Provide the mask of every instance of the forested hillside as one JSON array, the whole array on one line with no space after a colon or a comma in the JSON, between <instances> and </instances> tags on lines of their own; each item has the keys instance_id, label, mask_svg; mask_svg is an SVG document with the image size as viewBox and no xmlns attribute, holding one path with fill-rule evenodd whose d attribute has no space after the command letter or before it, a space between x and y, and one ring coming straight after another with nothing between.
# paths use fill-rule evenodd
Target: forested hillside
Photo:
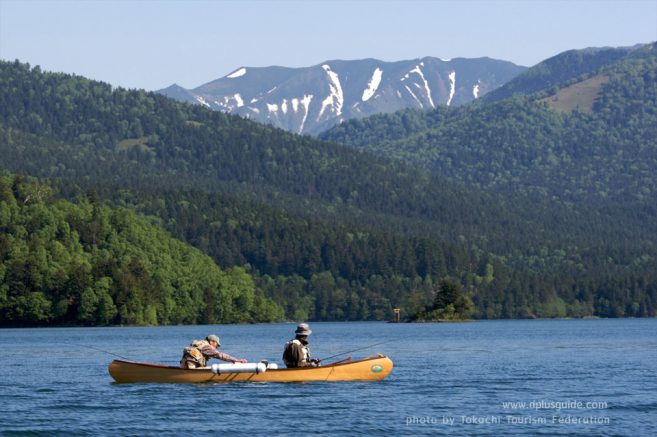
<instances>
[{"instance_id":1,"label":"forested hillside","mask_svg":"<svg viewBox=\"0 0 657 437\"><path fill-rule=\"evenodd\" d=\"M545 91L555 92L554 90L574 81L579 81L588 76L596 73L603 68L617 62L628 55L634 48L592 48L580 50L570 50L543 61L524 72L506 84L483 97L486 102L503 100L517 94L527 95Z\"/></svg>"},{"instance_id":2,"label":"forested hillside","mask_svg":"<svg viewBox=\"0 0 657 437\"><path fill-rule=\"evenodd\" d=\"M210 258L199 251L173 238L164 231L126 208L110 208L88 198L75 203L53 198L51 187L25 178L3 176L0 180L0 326L59 324L105 325L110 324L168 324L225 323L280 320L283 316L282 308L256 291L253 278L239 266L221 271Z\"/></svg>"},{"instance_id":3,"label":"forested hillside","mask_svg":"<svg viewBox=\"0 0 657 437\"><path fill-rule=\"evenodd\" d=\"M642 203L653 206L657 198L657 180L653 177L657 170L657 49L655 43L630 51L611 51L616 57L607 55L606 62L596 62L589 75L573 76L568 68L564 74L554 74L537 82L545 85L539 94L521 95L492 103L426 113L404 112L344 123L328 132L323 138L415 163L436 174L467 185L503 192L522 193L538 197L578 203ZM598 76L597 88L589 91L592 103L591 108L581 107L571 111L555 110L550 96L573 85L572 80L580 81ZM577 66L587 59L587 52L578 56L576 51L545 63L553 70L561 73L557 67L575 57ZM534 91L538 89L538 84L527 85L525 76L542 77L532 72L545 70L535 67L507 86ZM620 53L627 54L613 63ZM569 96L576 103L577 96Z\"/></svg>"},{"instance_id":4,"label":"forested hillside","mask_svg":"<svg viewBox=\"0 0 657 437\"><path fill-rule=\"evenodd\" d=\"M387 319L398 305L406 315L414 313L433 303L439 281L448 276L457 279L475 305L475 317L648 316L655 315L656 291L655 225L646 225L645 216L655 212L645 206L632 212L615 208L578 210L543 199L504 195L474 190L437 178L408 165L341 146L294 135L239 118L168 100L155 94L118 89L80 77L42 72L23 63L0 63L0 152L4 170L48 179L59 195L69 199L89 198L137 211L167 229L174 237L200 248L225 270L238 266L255 279L256 295L261 292L282 307L286 318L301 320ZM251 313L253 320L276 316L275 305L271 313Z\"/></svg>"}]
</instances>

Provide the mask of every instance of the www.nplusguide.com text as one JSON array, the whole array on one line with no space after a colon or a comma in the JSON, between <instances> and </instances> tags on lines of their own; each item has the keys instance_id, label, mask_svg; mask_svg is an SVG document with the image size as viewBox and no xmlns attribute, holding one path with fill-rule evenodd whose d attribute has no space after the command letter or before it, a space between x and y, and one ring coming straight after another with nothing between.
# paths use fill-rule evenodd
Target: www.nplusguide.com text
<instances>
[{"instance_id":1,"label":"www.nplusguide.com text","mask_svg":"<svg viewBox=\"0 0 657 437\"><path fill-rule=\"evenodd\" d=\"M609 406L606 401L593 401L587 402L571 400L559 401L547 401L543 399L526 402L502 402L502 407L506 410L606 410Z\"/></svg>"},{"instance_id":2,"label":"www.nplusguide.com text","mask_svg":"<svg viewBox=\"0 0 657 437\"><path fill-rule=\"evenodd\" d=\"M440 417L432 416L406 416L406 426L415 425L441 425L445 426L464 425L546 425L551 424L574 425L578 424L601 425L606 425L610 424L610 418L606 416L574 416L570 415L558 416L517 416L505 415L507 416L493 415L480 416L472 415L463 415L459 416L444 416Z\"/></svg>"},{"instance_id":3,"label":"www.nplusguide.com text","mask_svg":"<svg viewBox=\"0 0 657 437\"><path fill-rule=\"evenodd\" d=\"M502 402L502 407L507 410L520 410L531 409L535 410L550 409L556 410L569 409L606 409L609 407L607 402L603 401L588 401L586 402L574 400L553 401L543 400L533 400L529 402L524 401L518 402L514 401Z\"/></svg>"}]
</instances>

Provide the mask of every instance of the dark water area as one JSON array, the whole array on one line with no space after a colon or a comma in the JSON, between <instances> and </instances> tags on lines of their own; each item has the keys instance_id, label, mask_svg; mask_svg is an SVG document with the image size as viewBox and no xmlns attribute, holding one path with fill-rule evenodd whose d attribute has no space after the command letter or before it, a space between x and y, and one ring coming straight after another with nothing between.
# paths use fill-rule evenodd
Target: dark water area
<instances>
[{"instance_id":1,"label":"dark water area","mask_svg":"<svg viewBox=\"0 0 657 437\"><path fill-rule=\"evenodd\" d=\"M215 333L221 337L223 351L254 361L266 359L280 363L283 344L292 337L295 325L287 324L150 327L15 329L0 330L0 434L7 435L171 435L225 432L260 435L303 434L488 435L657 435L657 319L631 319L623 320L565 320L497 321L451 324L312 323L311 354L320 358L379 342L388 342L350 355L356 358L380 352L390 356L396 365L388 379L376 382L179 384L114 384L106 369L114 356L82 346L96 347L138 361L177 365L183 349L191 340Z\"/></svg>"}]
</instances>

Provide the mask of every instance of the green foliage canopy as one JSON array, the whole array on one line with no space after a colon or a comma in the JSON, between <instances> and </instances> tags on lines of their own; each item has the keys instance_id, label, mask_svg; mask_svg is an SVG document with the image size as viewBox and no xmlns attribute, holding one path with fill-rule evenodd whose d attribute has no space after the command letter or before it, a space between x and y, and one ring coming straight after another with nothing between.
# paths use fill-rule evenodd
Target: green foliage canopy
<instances>
[{"instance_id":1,"label":"green foliage canopy","mask_svg":"<svg viewBox=\"0 0 657 437\"><path fill-rule=\"evenodd\" d=\"M20 177L0 177L0 325L82 324L94 325L117 324L161 324L230 323L279 320L284 316L281 308L257 292L252 276L238 266L222 271L207 255L171 237L163 230L126 208L112 208L86 199L76 203L53 199L49 186Z\"/></svg>"}]
</instances>

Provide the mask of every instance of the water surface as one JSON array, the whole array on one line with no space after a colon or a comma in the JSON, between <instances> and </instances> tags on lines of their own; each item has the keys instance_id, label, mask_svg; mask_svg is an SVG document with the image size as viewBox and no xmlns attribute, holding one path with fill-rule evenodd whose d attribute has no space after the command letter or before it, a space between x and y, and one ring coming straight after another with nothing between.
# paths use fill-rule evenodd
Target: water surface
<instances>
[{"instance_id":1,"label":"water surface","mask_svg":"<svg viewBox=\"0 0 657 437\"><path fill-rule=\"evenodd\" d=\"M388 379L380 382L291 383L176 384L113 384L106 368L114 356L83 346L89 346L140 361L176 365L183 349L191 340L214 332L222 338L222 351L253 360L266 359L281 363L282 346L293 334L294 324L89 328L16 329L0 330L0 430L1 434L62 435L174 435L217 431L256 434L318 433L428 435L657 435L657 319L629 319L625 320L571 320L495 321L455 324L312 323L311 347L313 356L320 358L379 342L388 342L350 355L356 358L380 352L391 356L396 366Z\"/></svg>"}]
</instances>

